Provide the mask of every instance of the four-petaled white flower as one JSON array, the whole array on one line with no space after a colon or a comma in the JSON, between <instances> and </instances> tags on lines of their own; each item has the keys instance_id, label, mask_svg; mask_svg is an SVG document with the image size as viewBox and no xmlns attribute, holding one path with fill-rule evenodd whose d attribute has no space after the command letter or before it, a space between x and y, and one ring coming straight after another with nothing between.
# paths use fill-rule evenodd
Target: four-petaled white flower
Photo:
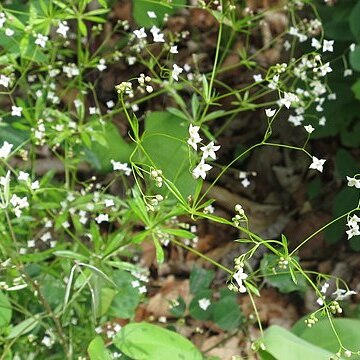
<instances>
[{"instance_id":1,"label":"four-petaled white flower","mask_svg":"<svg viewBox=\"0 0 360 360\"><path fill-rule=\"evenodd\" d=\"M111 160L111 162L113 166L113 170L115 171L119 170L120 171L124 171L124 172L126 176L130 176L132 170L131 169L128 165L127 163L122 163L117 161Z\"/></svg>"},{"instance_id":2,"label":"four-petaled white flower","mask_svg":"<svg viewBox=\"0 0 360 360\"><path fill-rule=\"evenodd\" d=\"M1 76L0 74L0 85L4 86L4 87L8 88L10 80L10 78L2 74Z\"/></svg>"},{"instance_id":3,"label":"four-petaled white flower","mask_svg":"<svg viewBox=\"0 0 360 360\"><path fill-rule=\"evenodd\" d=\"M310 134L315 130L312 126L312 125L309 124L309 125L304 126L305 130Z\"/></svg>"},{"instance_id":4,"label":"four-petaled white flower","mask_svg":"<svg viewBox=\"0 0 360 360\"><path fill-rule=\"evenodd\" d=\"M109 215L107 214L99 214L95 219L95 221L99 224L103 222L108 222L109 220Z\"/></svg>"},{"instance_id":5,"label":"four-petaled white flower","mask_svg":"<svg viewBox=\"0 0 360 360\"><path fill-rule=\"evenodd\" d=\"M97 66L98 70L101 72L105 70L107 68L105 59L102 58L99 60L99 64Z\"/></svg>"},{"instance_id":6,"label":"four-petaled white flower","mask_svg":"<svg viewBox=\"0 0 360 360\"><path fill-rule=\"evenodd\" d=\"M323 52L330 51L328 52L333 52L333 48L334 40L325 40L324 38L323 45Z\"/></svg>"},{"instance_id":7,"label":"four-petaled white flower","mask_svg":"<svg viewBox=\"0 0 360 360\"><path fill-rule=\"evenodd\" d=\"M12 116L16 116L21 117L22 113L22 107L14 106L12 106L12 110L11 114Z\"/></svg>"},{"instance_id":8,"label":"four-petaled white flower","mask_svg":"<svg viewBox=\"0 0 360 360\"><path fill-rule=\"evenodd\" d=\"M67 33L69 30L69 26L67 26L67 22L65 21L61 21L63 22L59 22L58 27L56 31L56 33L60 34L61 36L65 38L67 37Z\"/></svg>"},{"instance_id":9,"label":"four-petaled white flower","mask_svg":"<svg viewBox=\"0 0 360 360\"><path fill-rule=\"evenodd\" d=\"M194 148L194 150L197 150L197 145L202 139L198 133L198 132L200 128L199 126L194 126L191 124L190 123L189 130L189 136L190 136L187 142L188 144Z\"/></svg>"},{"instance_id":10,"label":"four-petaled white flower","mask_svg":"<svg viewBox=\"0 0 360 360\"><path fill-rule=\"evenodd\" d=\"M323 170L323 166L326 161L325 159L319 159L314 156L312 156L312 162L309 167L310 169L314 169L320 171L318 172L322 172Z\"/></svg>"},{"instance_id":11,"label":"four-petaled white flower","mask_svg":"<svg viewBox=\"0 0 360 360\"><path fill-rule=\"evenodd\" d=\"M360 189L360 179L356 179L355 177L351 177L347 176L346 178L348 182L347 185L347 186L352 187L356 187L354 188Z\"/></svg>"},{"instance_id":12,"label":"four-petaled white flower","mask_svg":"<svg viewBox=\"0 0 360 360\"><path fill-rule=\"evenodd\" d=\"M18 180L21 181L27 181L29 178L29 174L25 172L21 171L19 171Z\"/></svg>"},{"instance_id":13,"label":"four-petaled white flower","mask_svg":"<svg viewBox=\"0 0 360 360\"><path fill-rule=\"evenodd\" d=\"M165 42L164 35L163 33L160 33L160 29L155 26L153 26L150 30L153 36L153 41L156 42Z\"/></svg>"},{"instance_id":14,"label":"four-petaled white flower","mask_svg":"<svg viewBox=\"0 0 360 360\"><path fill-rule=\"evenodd\" d=\"M7 158L10 153L13 146L13 144L11 144L6 141L5 141L0 149L0 158L4 158L3 159Z\"/></svg>"},{"instance_id":15,"label":"four-petaled white flower","mask_svg":"<svg viewBox=\"0 0 360 360\"><path fill-rule=\"evenodd\" d=\"M139 39L146 38L147 36L147 35L145 31L144 27L141 28L133 31L134 35Z\"/></svg>"},{"instance_id":16,"label":"four-petaled white flower","mask_svg":"<svg viewBox=\"0 0 360 360\"><path fill-rule=\"evenodd\" d=\"M171 75L174 80L178 81L178 76L183 72L183 68L180 67L176 64L173 65L173 70Z\"/></svg>"},{"instance_id":17,"label":"four-petaled white flower","mask_svg":"<svg viewBox=\"0 0 360 360\"><path fill-rule=\"evenodd\" d=\"M243 283L243 279L244 281L248 276L248 275L244 273L244 269L242 267L238 269L236 273L234 273L233 277L237 283L239 287L239 292L244 293L246 292L246 288Z\"/></svg>"},{"instance_id":18,"label":"four-petaled white flower","mask_svg":"<svg viewBox=\"0 0 360 360\"><path fill-rule=\"evenodd\" d=\"M203 310L206 311L211 304L210 300L206 298L203 298L198 301L198 303L199 307Z\"/></svg>"},{"instance_id":19,"label":"four-petaled white flower","mask_svg":"<svg viewBox=\"0 0 360 360\"><path fill-rule=\"evenodd\" d=\"M171 46L170 51L170 53L177 54L178 52L177 45L173 45L175 46Z\"/></svg>"},{"instance_id":20,"label":"four-petaled white flower","mask_svg":"<svg viewBox=\"0 0 360 360\"><path fill-rule=\"evenodd\" d=\"M350 296L353 295L357 294L357 292L352 290L338 289L332 294L332 295L336 296L335 301L341 300L340 301L345 299Z\"/></svg>"},{"instance_id":21,"label":"four-petaled white flower","mask_svg":"<svg viewBox=\"0 0 360 360\"><path fill-rule=\"evenodd\" d=\"M157 16L155 12L153 11L147 11L147 14L149 18L153 19L157 18Z\"/></svg>"},{"instance_id":22,"label":"four-petaled white flower","mask_svg":"<svg viewBox=\"0 0 360 360\"><path fill-rule=\"evenodd\" d=\"M193 177L196 179L197 179L200 177L205 180L206 174L206 172L212 169L212 166L208 164L205 163L204 159L202 159L198 165L192 172Z\"/></svg>"},{"instance_id":23,"label":"four-petaled white flower","mask_svg":"<svg viewBox=\"0 0 360 360\"><path fill-rule=\"evenodd\" d=\"M267 117L271 117L275 115L276 111L276 109L272 109L268 108L269 109L265 109L265 112Z\"/></svg>"},{"instance_id":24,"label":"four-petaled white flower","mask_svg":"<svg viewBox=\"0 0 360 360\"><path fill-rule=\"evenodd\" d=\"M203 159L208 159L206 158L210 157L215 160L216 158L216 154L214 153L220 149L220 146L215 146L214 142L212 140L208 145L201 147L200 150L203 151Z\"/></svg>"},{"instance_id":25,"label":"four-petaled white flower","mask_svg":"<svg viewBox=\"0 0 360 360\"><path fill-rule=\"evenodd\" d=\"M43 48L46 46L46 42L48 41L48 37L39 33L38 33L36 37L35 44L38 45Z\"/></svg>"},{"instance_id":26,"label":"four-petaled white flower","mask_svg":"<svg viewBox=\"0 0 360 360\"><path fill-rule=\"evenodd\" d=\"M321 44L320 41L315 38L312 38L311 46L315 48L317 50L319 50L321 48Z\"/></svg>"},{"instance_id":27,"label":"four-petaled white flower","mask_svg":"<svg viewBox=\"0 0 360 360\"><path fill-rule=\"evenodd\" d=\"M259 82L263 81L263 79L262 74L255 74L254 73L253 78L255 82Z\"/></svg>"}]
</instances>

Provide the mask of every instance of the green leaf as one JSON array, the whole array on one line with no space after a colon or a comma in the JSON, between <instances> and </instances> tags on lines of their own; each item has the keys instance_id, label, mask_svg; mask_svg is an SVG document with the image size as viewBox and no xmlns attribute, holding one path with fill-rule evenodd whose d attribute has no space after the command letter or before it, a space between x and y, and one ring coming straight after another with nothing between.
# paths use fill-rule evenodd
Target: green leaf
<instances>
[{"instance_id":1,"label":"green leaf","mask_svg":"<svg viewBox=\"0 0 360 360\"><path fill-rule=\"evenodd\" d=\"M174 13L177 8L181 8L186 4L186 0L173 0L170 5L168 1L150 0L137 0L133 2L133 16L136 22L139 26L150 27L154 25L158 26L162 26L164 16L166 13L170 15ZM147 11L154 11L157 16L156 20L148 17Z\"/></svg>"},{"instance_id":2,"label":"green leaf","mask_svg":"<svg viewBox=\"0 0 360 360\"><path fill-rule=\"evenodd\" d=\"M96 336L90 343L87 350L90 358L90 360L112 360L112 357L109 351L106 347L103 340L100 336Z\"/></svg>"},{"instance_id":3,"label":"green leaf","mask_svg":"<svg viewBox=\"0 0 360 360\"><path fill-rule=\"evenodd\" d=\"M358 45L357 44L354 51L350 53L349 57L350 63L353 69L357 71L360 71L360 46Z\"/></svg>"},{"instance_id":4,"label":"green leaf","mask_svg":"<svg viewBox=\"0 0 360 360\"><path fill-rule=\"evenodd\" d=\"M4 327L10 324L11 319L12 315L12 310L10 302L5 294L3 294L0 290L0 328Z\"/></svg>"},{"instance_id":5,"label":"green leaf","mask_svg":"<svg viewBox=\"0 0 360 360\"><path fill-rule=\"evenodd\" d=\"M334 354L310 343L298 337L289 331L278 326L271 326L265 331L263 341L267 351L260 351L261 359L272 359L269 355L278 360L320 360L329 360Z\"/></svg>"},{"instance_id":6,"label":"green leaf","mask_svg":"<svg viewBox=\"0 0 360 360\"><path fill-rule=\"evenodd\" d=\"M212 308L213 316L213 320L218 326L224 330L231 330L237 328L241 324L243 317L240 308L239 304L237 302L237 298L235 294L231 293L232 294L223 298L218 302L213 304Z\"/></svg>"},{"instance_id":7,"label":"green leaf","mask_svg":"<svg viewBox=\"0 0 360 360\"><path fill-rule=\"evenodd\" d=\"M131 323L122 328L113 340L116 347L128 356L137 360L157 360L161 359L182 360L202 360L203 358L201 352L188 340L184 337L174 332L152 324L146 323Z\"/></svg>"},{"instance_id":8,"label":"green leaf","mask_svg":"<svg viewBox=\"0 0 360 360\"><path fill-rule=\"evenodd\" d=\"M214 273L212 270L208 270L198 267L195 266L192 270L190 276L190 289L191 293L195 294L201 291L208 289L214 277Z\"/></svg>"},{"instance_id":9,"label":"green leaf","mask_svg":"<svg viewBox=\"0 0 360 360\"><path fill-rule=\"evenodd\" d=\"M353 8L349 18L350 28L352 32L356 39L356 40L360 40L360 20L359 22L360 16L360 4L358 1L357 3Z\"/></svg>"},{"instance_id":10,"label":"green leaf","mask_svg":"<svg viewBox=\"0 0 360 360\"><path fill-rule=\"evenodd\" d=\"M295 291L299 291L303 292L307 290L306 280L298 273L293 272L293 274L290 273L288 269L284 270L277 268L278 256L271 254L265 254L260 264L262 273L269 284L279 289L280 292L285 293L289 293ZM275 267L276 269L276 273L272 272ZM292 280L295 278L297 282L297 284Z\"/></svg>"},{"instance_id":11,"label":"green leaf","mask_svg":"<svg viewBox=\"0 0 360 360\"><path fill-rule=\"evenodd\" d=\"M30 332L32 330L38 325L39 321L39 319L35 316L34 316L23 321L18 324L10 329L10 332L6 339L13 339L26 334Z\"/></svg>"},{"instance_id":12,"label":"green leaf","mask_svg":"<svg viewBox=\"0 0 360 360\"><path fill-rule=\"evenodd\" d=\"M336 169L338 173L341 177L346 178L346 176L352 176L359 172L360 168L358 163L347 150L341 148L337 151L336 156Z\"/></svg>"},{"instance_id":13,"label":"green leaf","mask_svg":"<svg viewBox=\"0 0 360 360\"><path fill-rule=\"evenodd\" d=\"M160 264L162 264L164 261L164 252L162 247L159 241L156 237L157 236L153 235L153 241L155 246L157 262Z\"/></svg>"},{"instance_id":14,"label":"green leaf","mask_svg":"<svg viewBox=\"0 0 360 360\"><path fill-rule=\"evenodd\" d=\"M292 330L293 333L312 344L320 347L334 353L338 351L339 346L338 341L332 329L328 319L324 318L319 320L314 326L310 328L304 325L304 319L300 319L294 326ZM332 321L338 335L341 340L344 347L355 352L359 350L359 338L360 320L344 318L333 318ZM360 356L352 355L350 359L360 359Z\"/></svg>"},{"instance_id":15,"label":"green leaf","mask_svg":"<svg viewBox=\"0 0 360 360\"><path fill-rule=\"evenodd\" d=\"M205 310L201 308L199 304L199 300L203 299L207 299L211 301L212 295L212 294L211 290L205 290L201 291L196 293L196 294L190 303L189 308L189 312L192 317L199 320L208 320L211 318L212 314L212 304Z\"/></svg>"}]
</instances>

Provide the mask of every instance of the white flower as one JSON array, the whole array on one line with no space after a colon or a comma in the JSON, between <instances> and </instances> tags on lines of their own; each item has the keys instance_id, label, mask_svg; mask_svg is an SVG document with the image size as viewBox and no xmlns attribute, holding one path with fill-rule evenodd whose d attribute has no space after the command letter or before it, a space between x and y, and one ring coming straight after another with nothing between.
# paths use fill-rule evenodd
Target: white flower
<instances>
[{"instance_id":1,"label":"white flower","mask_svg":"<svg viewBox=\"0 0 360 360\"><path fill-rule=\"evenodd\" d=\"M178 81L178 75L179 75L183 72L183 68L179 67L178 65L174 64L173 66L173 70L171 75L174 80Z\"/></svg>"},{"instance_id":2,"label":"white flower","mask_svg":"<svg viewBox=\"0 0 360 360\"><path fill-rule=\"evenodd\" d=\"M330 51L328 52L333 52L333 47L334 41L332 40L325 40L324 38L323 45L323 52Z\"/></svg>"},{"instance_id":3,"label":"white flower","mask_svg":"<svg viewBox=\"0 0 360 360\"><path fill-rule=\"evenodd\" d=\"M25 172L21 171L19 172L18 181L27 181L29 178L29 174Z\"/></svg>"},{"instance_id":4,"label":"white flower","mask_svg":"<svg viewBox=\"0 0 360 360\"><path fill-rule=\"evenodd\" d=\"M12 116L16 116L21 117L22 113L22 107L12 106L12 110L11 114Z\"/></svg>"},{"instance_id":5,"label":"white flower","mask_svg":"<svg viewBox=\"0 0 360 360\"><path fill-rule=\"evenodd\" d=\"M352 295L358 294L357 293L357 292L350 290L341 289L337 289L332 295L336 296L335 301L342 300L343 300Z\"/></svg>"},{"instance_id":6,"label":"white flower","mask_svg":"<svg viewBox=\"0 0 360 360\"><path fill-rule=\"evenodd\" d=\"M38 33L36 37L35 44L38 45L43 48L46 46L46 42L48 41L48 37L39 33Z\"/></svg>"},{"instance_id":7,"label":"white flower","mask_svg":"<svg viewBox=\"0 0 360 360\"><path fill-rule=\"evenodd\" d=\"M156 42L165 42L164 35L165 34L160 33L160 29L155 26L153 26L150 30L153 36L153 41Z\"/></svg>"},{"instance_id":8,"label":"white flower","mask_svg":"<svg viewBox=\"0 0 360 360\"><path fill-rule=\"evenodd\" d=\"M120 171L124 171L126 176L130 176L132 170L131 169L128 165L127 163L123 163L112 160L111 161L111 162L113 166L113 170L115 171L120 170Z\"/></svg>"},{"instance_id":9,"label":"white flower","mask_svg":"<svg viewBox=\"0 0 360 360\"><path fill-rule=\"evenodd\" d=\"M157 16L155 12L153 11L147 11L147 13L148 17L153 19L157 18Z\"/></svg>"},{"instance_id":10,"label":"white flower","mask_svg":"<svg viewBox=\"0 0 360 360\"><path fill-rule=\"evenodd\" d=\"M329 283L324 283L321 288L320 292L324 294L326 293L328 288L329 288Z\"/></svg>"},{"instance_id":11,"label":"white flower","mask_svg":"<svg viewBox=\"0 0 360 360\"><path fill-rule=\"evenodd\" d=\"M112 199L106 199L104 200L105 206L106 207L111 207L115 205L114 200Z\"/></svg>"},{"instance_id":12,"label":"white flower","mask_svg":"<svg viewBox=\"0 0 360 360\"><path fill-rule=\"evenodd\" d=\"M2 74L1 76L0 74L0 85L4 86L4 87L8 88L10 80L10 78Z\"/></svg>"},{"instance_id":13,"label":"white flower","mask_svg":"<svg viewBox=\"0 0 360 360\"><path fill-rule=\"evenodd\" d=\"M356 187L354 188L360 189L360 179L356 179L355 177L352 178L348 176L346 178L348 182L347 185L347 186L352 187Z\"/></svg>"},{"instance_id":14,"label":"white flower","mask_svg":"<svg viewBox=\"0 0 360 360\"><path fill-rule=\"evenodd\" d=\"M198 165L192 172L193 177L197 180L200 176L204 180L206 176L206 172L212 169L212 165L211 167L210 165L205 163L204 159L202 159Z\"/></svg>"},{"instance_id":15,"label":"white flower","mask_svg":"<svg viewBox=\"0 0 360 360\"><path fill-rule=\"evenodd\" d=\"M320 118L319 121L319 125L321 126L325 126L326 122L326 118L324 116Z\"/></svg>"},{"instance_id":16,"label":"white flower","mask_svg":"<svg viewBox=\"0 0 360 360\"><path fill-rule=\"evenodd\" d=\"M310 169L314 169L320 171L318 172L322 172L323 170L323 166L326 161L325 159L319 159L314 156L312 156L312 162L309 167Z\"/></svg>"},{"instance_id":17,"label":"white flower","mask_svg":"<svg viewBox=\"0 0 360 360\"><path fill-rule=\"evenodd\" d=\"M244 178L241 182L242 186L245 188L249 187L251 184L249 180L247 179L249 178Z\"/></svg>"},{"instance_id":18,"label":"white flower","mask_svg":"<svg viewBox=\"0 0 360 360\"><path fill-rule=\"evenodd\" d=\"M190 123L189 130L189 134L190 136L187 142L188 144L194 148L194 150L197 150L197 145L202 139L198 133L198 132L200 128L199 126L194 126L191 124Z\"/></svg>"},{"instance_id":19,"label":"white flower","mask_svg":"<svg viewBox=\"0 0 360 360\"><path fill-rule=\"evenodd\" d=\"M274 116L275 112L276 114L276 109L272 109L268 108L269 109L265 109L265 112L267 117L271 117Z\"/></svg>"},{"instance_id":20,"label":"white flower","mask_svg":"<svg viewBox=\"0 0 360 360\"><path fill-rule=\"evenodd\" d=\"M311 46L315 48L317 50L319 50L321 48L321 44L320 41L315 38L312 38Z\"/></svg>"},{"instance_id":21,"label":"white flower","mask_svg":"<svg viewBox=\"0 0 360 360\"><path fill-rule=\"evenodd\" d=\"M12 29L8 28L6 28L5 33L5 35L10 37L10 36L14 35L14 31Z\"/></svg>"},{"instance_id":22,"label":"white flower","mask_svg":"<svg viewBox=\"0 0 360 360\"><path fill-rule=\"evenodd\" d=\"M107 67L105 64L105 62L106 64L105 59L103 59L103 58L99 60L99 65L98 63L97 67L100 72L104 71Z\"/></svg>"},{"instance_id":23,"label":"white flower","mask_svg":"<svg viewBox=\"0 0 360 360\"><path fill-rule=\"evenodd\" d=\"M355 51L356 44L354 43L352 43L349 47L350 51L353 52Z\"/></svg>"},{"instance_id":24,"label":"white flower","mask_svg":"<svg viewBox=\"0 0 360 360\"><path fill-rule=\"evenodd\" d=\"M114 101L112 100L110 100L106 102L106 106L110 109L114 107L115 105Z\"/></svg>"},{"instance_id":25,"label":"white flower","mask_svg":"<svg viewBox=\"0 0 360 360\"><path fill-rule=\"evenodd\" d=\"M99 214L95 219L95 221L99 224L103 222L108 222L109 220L109 215L107 214Z\"/></svg>"},{"instance_id":26,"label":"white flower","mask_svg":"<svg viewBox=\"0 0 360 360\"><path fill-rule=\"evenodd\" d=\"M348 230L346 232L348 236L348 240L350 240L352 237L360 235L360 233L359 226L355 226L357 227L352 227Z\"/></svg>"},{"instance_id":27,"label":"white flower","mask_svg":"<svg viewBox=\"0 0 360 360\"><path fill-rule=\"evenodd\" d=\"M6 20L5 15L2 11L0 14L0 28L2 28Z\"/></svg>"},{"instance_id":28,"label":"white flower","mask_svg":"<svg viewBox=\"0 0 360 360\"><path fill-rule=\"evenodd\" d=\"M313 125L306 125L305 127L304 125L305 130L310 134L315 130L312 126Z\"/></svg>"},{"instance_id":29,"label":"white flower","mask_svg":"<svg viewBox=\"0 0 360 360\"><path fill-rule=\"evenodd\" d=\"M353 73L352 69L345 69L344 72L344 77L352 76L353 74Z\"/></svg>"},{"instance_id":30,"label":"white flower","mask_svg":"<svg viewBox=\"0 0 360 360\"><path fill-rule=\"evenodd\" d=\"M67 65L63 65L63 71L69 79L70 78L80 75L79 74L79 70L75 64L73 63L71 63Z\"/></svg>"},{"instance_id":31,"label":"white flower","mask_svg":"<svg viewBox=\"0 0 360 360\"><path fill-rule=\"evenodd\" d=\"M171 46L170 51L170 53L175 54L179 53L178 52L177 45L173 45L175 46Z\"/></svg>"},{"instance_id":32,"label":"white flower","mask_svg":"<svg viewBox=\"0 0 360 360\"><path fill-rule=\"evenodd\" d=\"M292 93L286 92L284 92L284 97L280 99L280 104L285 106L288 110L293 102L298 102L299 100L298 96Z\"/></svg>"},{"instance_id":33,"label":"white flower","mask_svg":"<svg viewBox=\"0 0 360 360\"><path fill-rule=\"evenodd\" d=\"M147 35L143 26L142 28L138 30L134 30L133 34L134 32L134 35L139 39L148 37L147 36Z\"/></svg>"},{"instance_id":34,"label":"white flower","mask_svg":"<svg viewBox=\"0 0 360 360\"><path fill-rule=\"evenodd\" d=\"M262 74L255 74L254 73L253 78L255 82L259 82L263 81L263 79Z\"/></svg>"},{"instance_id":35,"label":"white flower","mask_svg":"<svg viewBox=\"0 0 360 360\"><path fill-rule=\"evenodd\" d=\"M206 311L211 304L210 300L206 298L203 298L198 301L198 303L199 307L203 310Z\"/></svg>"},{"instance_id":36,"label":"white flower","mask_svg":"<svg viewBox=\"0 0 360 360\"><path fill-rule=\"evenodd\" d=\"M38 180L37 180L33 182L32 181L31 188L32 190L36 190L40 188L40 185Z\"/></svg>"},{"instance_id":37,"label":"white flower","mask_svg":"<svg viewBox=\"0 0 360 360\"><path fill-rule=\"evenodd\" d=\"M69 26L67 26L67 22L65 21L61 21L63 22L60 22L56 31L56 33L60 34L61 36L65 38L67 37L67 33L69 29Z\"/></svg>"},{"instance_id":38,"label":"white flower","mask_svg":"<svg viewBox=\"0 0 360 360\"><path fill-rule=\"evenodd\" d=\"M233 276L233 277L237 283L239 287L239 292L244 293L246 292L246 288L243 284L243 280L245 280L248 276L248 275L244 273L244 269L241 267Z\"/></svg>"},{"instance_id":39,"label":"white flower","mask_svg":"<svg viewBox=\"0 0 360 360\"><path fill-rule=\"evenodd\" d=\"M11 144L6 141L5 141L0 149L0 158L4 158L3 159L7 158L10 153L13 146L13 144Z\"/></svg>"},{"instance_id":40,"label":"white flower","mask_svg":"<svg viewBox=\"0 0 360 360\"><path fill-rule=\"evenodd\" d=\"M216 154L214 153L220 149L220 146L215 146L213 141L211 141L208 145L201 147L200 150L203 151L203 159L208 159L206 158L210 157L215 160L216 158Z\"/></svg>"}]
</instances>

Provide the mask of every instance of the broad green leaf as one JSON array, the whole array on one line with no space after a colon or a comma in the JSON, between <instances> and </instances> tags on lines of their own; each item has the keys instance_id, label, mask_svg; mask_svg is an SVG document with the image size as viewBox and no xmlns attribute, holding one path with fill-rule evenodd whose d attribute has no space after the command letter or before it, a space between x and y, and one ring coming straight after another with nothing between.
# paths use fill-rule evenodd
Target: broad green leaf
<instances>
[{"instance_id":1,"label":"broad green leaf","mask_svg":"<svg viewBox=\"0 0 360 360\"><path fill-rule=\"evenodd\" d=\"M262 359L272 359L268 356L269 354L276 360L318 360L329 360L334 353L327 351L304 340L285 329L275 325L270 327L265 331L263 341L267 350L259 352Z\"/></svg>"},{"instance_id":2,"label":"broad green leaf","mask_svg":"<svg viewBox=\"0 0 360 360\"><path fill-rule=\"evenodd\" d=\"M96 336L90 343L87 350L90 358L90 360L111 360L113 359L109 351L106 347L103 340L100 336Z\"/></svg>"},{"instance_id":3,"label":"broad green leaf","mask_svg":"<svg viewBox=\"0 0 360 360\"><path fill-rule=\"evenodd\" d=\"M192 270L190 276L190 289L191 293L195 294L199 292L200 291L207 290L209 287L214 277L214 273L212 270L208 270L198 267L195 266Z\"/></svg>"},{"instance_id":4,"label":"broad green leaf","mask_svg":"<svg viewBox=\"0 0 360 360\"><path fill-rule=\"evenodd\" d=\"M360 40L360 20L359 22L360 16L360 2L357 2L357 3L353 8L349 18L350 27L353 34L356 40Z\"/></svg>"},{"instance_id":5,"label":"broad green leaf","mask_svg":"<svg viewBox=\"0 0 360 360\"><path fill-rule=\"evenodd\" d=\"M8 299L8 297L0 291L0 328L4 327L10 324L11 319L12 315L12 310L10 302Z\"/></svg>"},{"instance_id":6,"label":"broad green leaf","mask_svg":"<svg viewBox=\"0 0 360 360\"><path fill-rule=\"evenodd\" d=\"M350 63L353 69L357 71L360 71L360 46L358 45L354 48L356 49L352 52L350 52L349 59L350 59Z\"/></svg>"},{"instance_id":7,"label":"broad green leaf","mask_svg":"<svg viewBox=\"0 0 360 360\"><path fill-rule=\"evenodd\" d=\"M212 315L213 320L218 326L224 330L231 330L237 328L241 324L243 317L240 310L240 306L237 302L237 298L235 294L232 294L221 299L217 302L213 304L212 309L213 314Z\"/></svg>"},{"instance_id":8,"label":"broad green leaf","mask_svg":"<svg viewBox=\"0 0 360 360\"><path fill-rule=\"evenodd\" d=\"M116 336L114 340L115 346L128 356L137 360L157 360L161 359L182 360L202 360L203 358L201 352L188 340L184 337L174 332L152 324L146 323L131 323L122 328L120 332Z\"/></svg>"},{"instance_id":9,"label":"broad green leaf","mask_svg":"<svg viewBox=\"0 0 360 360\"><path fill-rule=\"evenodd\" d=\"M360 171L360 167L358 163L348 151L342 148L341 148L337 151L336 156L336 169L338 173L341 177L346 178L346 176L353 176Z\"/></svg>"},{"instance_id":10,"label":"broad green leaf","mask_svg":"<svg viewBox=\"0 0 360 360\"><path fill-rule=\"evenodd\" d=\"M320 347L334 353L338 351L339 345L336 337L327 318L325 318L320 320L311 328L304 326L304 319L300 319L293 327L293 333L312 344ZM359 343L360 337L359 333L360 325L360 320L344 318L333 318L332 321L340 339L345 348L354 351L359 351ZM353 355L350 359L360 359L360 355Z\"/></svg>"}]
</instances>

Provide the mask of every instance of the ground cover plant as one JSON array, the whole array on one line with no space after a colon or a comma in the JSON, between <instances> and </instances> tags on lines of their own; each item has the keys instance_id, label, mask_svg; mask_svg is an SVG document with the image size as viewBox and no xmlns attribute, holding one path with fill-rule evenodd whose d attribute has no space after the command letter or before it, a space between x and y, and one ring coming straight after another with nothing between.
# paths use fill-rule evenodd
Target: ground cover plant
<instances>
[{"instance_id":1,"label":"ground cover plant","mask_svg":"<svg viewBox=\"0 0 360 360\"><path fill-rule=\"evenodd\" d=\"M359 70L359 27L356 15L360 10L356 1L252 1L54 0L7 1L0 4L0 349L0 359L210 359L359 359L359 235L360 185L358 119L356 107L359 91L355 73Z\"/></svg>"}]
</instances>

